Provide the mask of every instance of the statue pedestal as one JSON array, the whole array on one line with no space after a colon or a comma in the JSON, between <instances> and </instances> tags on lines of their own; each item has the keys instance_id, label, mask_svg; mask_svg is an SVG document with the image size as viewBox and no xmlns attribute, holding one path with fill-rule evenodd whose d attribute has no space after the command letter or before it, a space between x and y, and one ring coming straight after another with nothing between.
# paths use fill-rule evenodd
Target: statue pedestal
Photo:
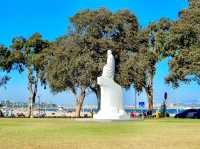
<instances>
[{"instance_id":1,"label":"statue pedestal","mask_svg":"<svg viewBox=\"0 0 200 149\"><path fill-rule=\"evenodd\" d=\"M122 89L120 85L119 85L111 79L103 76L99 77L98 76L97 83L100 85L101 89L101 108L99 112L93 116L94 119L108 120L108 119L113 120L126 120L130 119L130 117L125 111L123 107L122 96Z\"/></svg>"}]
</instances>

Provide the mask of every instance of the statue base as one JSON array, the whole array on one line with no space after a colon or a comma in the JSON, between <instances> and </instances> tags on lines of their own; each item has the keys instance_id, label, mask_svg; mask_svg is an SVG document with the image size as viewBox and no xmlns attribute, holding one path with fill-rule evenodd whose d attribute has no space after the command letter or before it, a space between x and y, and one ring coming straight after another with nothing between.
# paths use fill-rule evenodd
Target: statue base
<instances>
[{"instance_id":1,"label":"statue base","mask_svg":"<svg viewBox=\"0 0 200 149\"><path fill-rule=\"evenodd\" d=\"M97 83L100 85L101 89L101 108L99 112L93 116L94 119L99 120L129 120L130 118L130 117L125 111L123 105L122 89L120 85L119 85L111 79L103 76L99 77L98 76Z\"/></svg>"},{"instance_id":2,"label":"statue base","mask_svg":"<svg viewBox=\"0 0 200 149\"><path fill-rule=\"evenodd\" d=\"M100 120L130 120L130 116L123 110L114 109L111 109L107 110L101 110L96 114L93 115L93 119Z\"/></svg>"}]
</instances>

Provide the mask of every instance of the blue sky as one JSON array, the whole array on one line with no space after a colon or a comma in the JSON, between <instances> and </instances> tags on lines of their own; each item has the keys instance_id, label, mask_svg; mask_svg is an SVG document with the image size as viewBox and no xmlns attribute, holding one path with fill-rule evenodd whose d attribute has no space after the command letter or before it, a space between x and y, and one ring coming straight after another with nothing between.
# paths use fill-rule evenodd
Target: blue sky
<instances>
[{"instance_id":1,"label":"blue sky","mask_svg":"<svg viewBox=\"0 0 200 149\"><path fill-rule=\"evenodd\" d=\"M8 46L13 37L21 35L26 37L35 32L39 32L47 39L52 40L61 35L65 34L67 30L68 18L80 10L87 8L94 9L102 7L105 7L112 11L116 11L120 9L128 9L136 15L141 26L144 26L150 22L157 20L161 17L167 17L172 19L176 19L178 10L188 7L185 0L110 0L37 0L6 0L0 2L0 43ZM164 83L164 79L165 75L168 71L167 63L167 59L157 64L157 70L154 81L154 95L156 103L160 102L165 91L168 91L169 95L169 101L174 102L196 102L200 101L200 96L199 92L200 88L195 82L189 85L183 85L179 88L175 90L170 86ZM6 89L3 87L0 88L0 99L8 99L20 101L26 101L28 96L26 76L26 73L18 74L17 72L13 72L9 75L13 78L6 84ZM39 93L41 100L47 100L52 103L73 104L73 96L66 92L55 95L50 93L49 89L44 90L40 87ZM132 88L124 93L125 104L133 104L134 91ZM96 103L94 94L89 94L86 98L86 103ZM146 101L146 97L143 92L138 98L142 100Z\"/></svg>"}]
</instances>

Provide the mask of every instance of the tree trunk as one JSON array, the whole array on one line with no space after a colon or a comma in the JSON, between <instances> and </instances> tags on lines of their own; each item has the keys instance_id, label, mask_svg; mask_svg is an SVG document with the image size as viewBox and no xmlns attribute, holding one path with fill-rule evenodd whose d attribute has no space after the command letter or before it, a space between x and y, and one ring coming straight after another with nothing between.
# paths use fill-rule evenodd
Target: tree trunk
<instances>
[{"instance_id":1,"label":"tree trunk","mask_svg":"<svg viewBox=\"0 0 200 149\"><path fill-rule=\"evenodd\" d=\"M75 117L79 118L80 116L80 114L83 103L85 96L85 89L87 88L83 87L80 87L80 95L76 98L75 113Z\"/></svg>"},{"instance_id":2,"label":"tree trunk","mask_svg":"<svg viewBox=\"0 0 200 149\"><path fill-rule=\"evenodd\" d=\"M148 103L147 109L148 107L148 112L152 113L153 107L153 92L152 87L149 87L145 88L145 91L147 95L148 102L147 105Z\"/></svg>"},{"instance_id":3,"label":"tree trunk","mask_svg":"<svg viewBox=\"0 0 200 149\"><path fill-rule=\"evenodd\" d=\"M90 87L92 91L96 94L97 102L97 113L99 111L101 107L100 108L101 104L101 100L100 87L98 86L96 87Z\"/></svg>"},{"instance_id":4,"label":"tree trunk","mask_svg":"<svg viewBox=\"0 0 200 149\"><path fill-rule=\"evenodd\" d=\"M147 80L145 90L148 100L148 101L147 105L148 103L147 109L148 107L148 112L151 113L152 113L153 107L153 77L152 72L151 74L148 70L146 73L147 77Z\"/></svg>"},{"instance_id":5,"label":"tree trunk","mask_svg":"<svg viewBox=\"0 0 200 149\"><path fill-rule=\"evenodd\" d=\"M34 84L33 97L33 102L35 105L37 92L38 87L38 83L39 77L37 72L34 83L33 86Z\"/></svg>"},{"instance_id":6,"label":"tree trunk","mask_svg":"<svg viewBox=\"0 0 200 149\"><path fill-rule=\"evenodd\" d=\"M27 66L27 72L28 86L29 96L28 100L29 98L28 107L28 115L29 119L31 117L33 117L33 94L32 83L33 85L31 74L31 68Z\"/></svg>"},{"instance_id":7,"label":"tree trunk","mask_svg":"<svg viewBox=\"0 0 200 149\"><path fill-rule=\"evenodd\" d=\"M33 107L36 99L37 91L38 78L37 74L35 80L33 83L31 72L31 68L29 67L27 67L27 71L28 85L29 97L28 112L28 117L31 118L33 117ZM34 85L34 89L33 87Z\"/></svg>"},{"instance_id":8,"label":"tree trunk","mask_svg":"<svg viewBox=\"0 0 200 149\"><path fill-rule=\"evenodd\" d=\"M100 87L98 85L97 90L97 94L96 92L97 100L97 113L101 108L101 98Z\"/></svg>"}]
</instances>

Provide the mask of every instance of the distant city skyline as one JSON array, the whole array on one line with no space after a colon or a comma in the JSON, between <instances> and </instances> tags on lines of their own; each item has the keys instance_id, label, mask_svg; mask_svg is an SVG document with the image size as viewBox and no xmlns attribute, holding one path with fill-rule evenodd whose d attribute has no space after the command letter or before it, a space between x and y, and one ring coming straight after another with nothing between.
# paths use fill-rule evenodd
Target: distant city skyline
<instances>
[{"instance_id":1,"label":"distant city skyline","mask_svg":"<svg viewBox=\"0 0 200 149\"><path fill-rule=\"evenodd\" d=\"M94 9L104 7L112 11L116 11L120 9L127 9L136 15L141 26L145 26L150 22L155 21L162 17L166 17L175 20L177 17L177 13L182 9L187 7L187 2L184 0L170 0L166 1L154 0L150 1L144 0L95 0L61 0L57 1L49 0L20 0L16 1L10 0L0 2L0 18L2 23L0 25L0 43L9 46L13 37L18 36L23 36L27 37L36 32L40 32L45 40L46 39L51 41L60 36L65 34L67 30L67 26L69 25L69 17L73 15L78 11L84 9ZM200 87L194 82L189 85L182 84L179 88L174 90L170 85L165 84L164 78L168 72L167 59L166 59L157 64L157 70L154 79L154 102L158 103L162 101L164 92L167 91L169 95L169 101L175 103L187 103L200 102ZM25 71L20 74L16 71L12 71L9 75L11 79L6 86L6 90L3 86L0 89L0 99L7 99L19 101L27 101L28 97L27 83ZM69 92L65 92L53 95L48 87L45 91L40 85L38 93L42 101L47 100L51 103L66 104L71 104L74 102L74 98ZM124 95L125 105L134 104L134 89L132 88L128 90L124 90ZM96 104L96 96L92 93L88 95L87 94L85 102L87 104ZM146 96L144 92L142 92L137 100L146 101ZM0 75L3 75L2 71Z\"/></svg>"}]
</instances>

